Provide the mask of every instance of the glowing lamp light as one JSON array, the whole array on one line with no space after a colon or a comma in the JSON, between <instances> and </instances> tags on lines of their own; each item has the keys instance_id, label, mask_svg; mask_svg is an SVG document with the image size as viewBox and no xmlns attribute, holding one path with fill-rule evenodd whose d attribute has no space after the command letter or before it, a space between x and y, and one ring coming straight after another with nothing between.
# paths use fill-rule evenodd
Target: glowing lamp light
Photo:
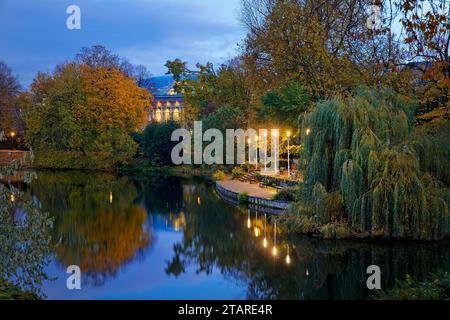
<instances>
[{"instance_id":1,"label":"glowing lamp light","mask_svg":"<svg viewBox=\"0 0 450 320\"><path fill-rule=\"evenodd\" d=\"M273 131L272 129L272 133L275 138L278 134L278 129L274 129Z\"/></svg>"},{"instance_id":2,"label":"glowing lamp light","mask_svg":"<svg viewBox=\"0 0 450 320\"><path fill-rule=\"evenodd\" d=\"M201 198L199 197L197 197L197 204L200 205L201 205Z\"/></svg>"},{"instance_id":3,"label":"glowing lamp light","mask_svg":"<svg viewBox=\"0 0 450 320\"><path fill-rule=\"evenodd\" d=\"M290 131L287 131L287 137L290 137L291 134Z\"/></svg>"},{"instance_id":4,"label":"glowing lamp light","mask_svg":"<svg viewBox=\"0 0 450 320\"><path fill-rule=\"evenodd\" d=\"M311 129L309 128L307 128L306 131L306 135L309 135L311 133Z\"/></svg>"},{"instance_id":5,"label":"glowing lamp light","mask_svg":"<svg viewBox=\"0 0 450 320\"><path fill-rule=\"evenodd\" d=\"M251 139L249 137L247 141L248 143L249 145L251 143Z\"/></svg>"},{"instance_id":6,"label":"glowing lamp light","mask_svg":"<svg viewBox=\"0 0 450 320\"><path fill-rule=\"evenodd\" d=\"M264 238L263 241L263 247L265 248L269 247L268 246L267 238Z\"/></svg>"},{"instance_id":7,"label":"glowing lamp light","mask_svg":"<svg viewBox=\"0 0 450 320\"><path fill-rule=\"evenodd\" d=\"M255 237L259 237L260 233L260 231L258 227L254 227L254 231Z\"/></svg>"},{"instance_id":8,"label":"glowing lamp light","mask_svg":"<svg viewBox=\"0 0 450 320\"><path fill-rule=\"evenodd\" d=\"M272 252L273 256L277 256L278 252L277 251L277 247L275 246L273 246Z\"/></svg>"},{"instance_id":9,"label":"glowing lamp light","mask_svg":"<svg viewBox=\"0 0 450 320\"><path fill-rule=\"evenodd\" d=\"M309 272L307 268L306 271L306 276L309 276Z\"/></svg>"},{"instance_id":10,"label":"glowing lamp light","mask_svg":"<svg viewBox=\"0 0 450 320\"><path fill-rule=\"evenodd\" d=\"M247 220L247 228L250 229L251 227L251 221L249 217Z\"/></svg>"},{"instance_id":11,"label":"glowing lamp light","mask_svg":"<svg viewBox=\"0 0 450 320\"><path fill-rule=\"evenodd\" d=\"M11 132L10 135L13 139L15 136L15 132Z\"/></svg>"},{"instance_id":12,"label":"glowing lamp light","mask_svg":"<svg viewBox=\"0 0 450 320\"><path fill-rule=\"evenodd\" d=\"M15 202L15 197L16 196L12 195L10 197L11 202Z\"/></svg>"},{"instance_id":13,"label":"glowing lamp light","mask_svg":"<svg viewBox=\"0 0 450 320\"><path fill-rule=\"evenodd\" d=\"M109 197L109 203L112 204L113 200L113 194L114 193L110 192Z\"/></svg>"}]
</instances>

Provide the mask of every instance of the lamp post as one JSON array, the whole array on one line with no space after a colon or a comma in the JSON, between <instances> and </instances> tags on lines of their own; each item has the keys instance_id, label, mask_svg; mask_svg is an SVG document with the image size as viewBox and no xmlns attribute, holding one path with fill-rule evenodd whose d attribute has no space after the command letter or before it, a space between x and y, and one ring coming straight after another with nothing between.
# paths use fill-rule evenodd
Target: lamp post
<instances>
[{"instance_id":1,"label":"lamp post","mask_svg":"<svg viewBox=\"0 0 450 320\"><path fill-rule=\"evenodd\" d=\"M258 168L258 136L256 136L255 139L256 146L255 153L255 167L257 171Z\"/></svg>"},{"instance_id":2,"label":"lamp post","mask_svg":"<svg viewBox=\"0 0 450 320\"><path fill-rule=\"evenodd\" d=\"M267 130L264 130L264 172L266 172L267 166Z\"/></svg>"},{"instance_id":3,"label":"lamp post","mask_svg":"<svg viewBox=\"0 0 450 320\"><path fill-rule=\"evenodd\" d=\"M275 155L273 155L274 163L275 164L274 171L275 171L274 174L277 174L278 170L277 166L278 162L278 145L271 149L274 150ZM274 129L272 134L274 138L278 136L278 129Z\"/></svg>"},{"instance_id":4,"label":"lamp post","mask_svg":"<svg viewBox=\"0 0 450 320\"><path fill-rule=\"evenodd\" d=\"M287 131L287 141L288 147L287 145L288 157L288 164L287 162L288 168L288 180L290 177L290 131Z\"/></svg>"},{"instance_id":5,"label":"lamp post","mask_svg":"<svg viewBox=\"0 0 450 320\"><path fill-rule=\"evenodd\" d=\"M251 140L252 139L248 138L248 152L249 156L248 159L249 161L249 165L251 162Z\"/></svg>"}]
</instances>

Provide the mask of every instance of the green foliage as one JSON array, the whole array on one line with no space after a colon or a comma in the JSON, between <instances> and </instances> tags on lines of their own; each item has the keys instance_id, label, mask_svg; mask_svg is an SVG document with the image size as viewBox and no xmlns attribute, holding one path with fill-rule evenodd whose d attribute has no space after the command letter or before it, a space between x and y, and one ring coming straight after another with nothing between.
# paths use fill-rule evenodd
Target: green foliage
<instances>
[{"instance_id":1,"label":"green foliage","mask_svg":"<svg viewBox=\"0 0 450 320\"><path fill-rule=\"evenodd\" d=\"M225 178L225 173L221 170L217 170L214 174L213 176L214 180L219 181L224 180Z\"/></svg>"},{"instance_id":2,"label":"green foliage","mask_svg":"<svg viewBox=\"0 0 450 320\"><path fill-rule=\"evenodd\" d=\"M288 201L290 202L295 201L297 197L298 191L297 187L288 187L280 190L274 195L272 199L275 200Z\"/></svg>"},{"instance_id":3,"label":"green foliage","mask_svg":"<svg viewBox=\"0 0 450 320\"><path fill-rule=\"evenodd\" d=\"M309 211L317 218L317 222L323 225L336 221L345 221L351 229L358 233L389 238L432 240L442 239L449 235L449 192L440 180L449 165L448 151L440 151L433 153L433 157L424 151L436 150L443 145L432 136L423 136L419 139L413 135L413 118L415 105L407 99L388 91L381 92L361 91L356 97L343 101L335 100L319 103L314 111L305 118L302 128L310 128L311 133L305 136L302 164L305 174L305 192L302 198L304 205L300 212Z\"/></svg>"},{"instance_id":4,"label":"green foliage","mask_svg":"<svg viewBox=\"0 0 450 320\"><path fill-rule=\"evenodd\" d=\"M157 123L152 123L148 125L145 129L143 133L143 149L144 153L149 160L153 165L172 165L171 154L172 149L178 143L171 140L171 135L174 130L179 129L179 126L176 122L170 121L169 122Z\"/></svg>"},{"instance_id":5,"label":"green foliage","mask_svg":"<svg viewBox=\"0 0 450 320\"><path fill-rule=\"evenodd\" d=\"M25 291L21 289L21 288L6 281L0 279L0 300L38 300L42 299L39 295L32 291Z\"/></svg>"},{"instance_id":6,"label":"green foliage","mask_svg":"<svg viewBox=\"0 0 450 320\"><path fill-rule=\"evenodd\" d=\"M245 71L239 59L234 59L222 65L216 70L212 63L201 64L197 62L196 69L191 70L187 67L187 63L179 59L171 61L167 61L168 74L172 74L175 80L174 91L183 93L185 106L183 117L184 122L189 126L194 121L205 117L211 113L223 107L241 108L242 112L247 116L249 112L250 96L250 89L248 88L245 76Z\"/></svg>"},{"instance_id":7,"label":"green foliage","mask_svg":"<svg viewBox=\"0 0 450 320\"><path fill-rule=\"evenodd\" d=\"M264 105L258 111L257 118L263 122L277 123L281 125L285 124L286 125L296 127L298 124L299 116L306 111L310 101L310 95L307 93L299 82L292 82L291 84L281 87L278 91L272 90L265 94L262 99Z\"/></svg>"},{"instance_id":8,"label":"green foliage","mask_svg":"<svg viewBox=\"0 0 450 320\"><path fill-rule=\"evenodd\" d=\"M389 300L450 300L450 272L441 272L436 274L431 274L426 281L420 282L413 278L408 273L405 277L405 281L397 283L396 287L390 290L377 292L371 296L372 299Z\"/></svg>"},{"instance_id":9,"label":"green foliage","mask_svg":"<svg viewBox=\"0 0 450 320\"><path fill-rule=\"evenodd\" d=\"M237 200L239 201L237 202L244 204L242 203L247 203L248 201L248 194L244 192L245 193L242 193L238 194Z\"/></svg>"},{"instance_id":10,"label":"green foliage","mask_svg":"<svg viewBox=\"0 0 450 320\"><path fill-rule=\"evenodd\" d=\"M51 238L50 234L53 227L53 220L47 212L43 212L40 208L40 203L33 199L29 199L11 184L0 184L0 299L9 299L24 298L35 299L41 296L40 287L43 281L48 280L45 268L50 261L50 248ZM0 166L0 177L14 176L21 167L21 163L17 161L9 166ZM31 174L24 173L24 181L28 184L35 176ZM16 212L24 212L23 217L18 216Z\"/></svg>"},{"instance_id":11,"label":"green foliage","mask_svg":"<svg viewBox=\"0 0 450 320\"><path fill-rule=\"evenodd\" d=\"M232 169L232 179L238 179L242 176L243 176L245 172L243 171L241 167L240 167L237 166Z\"/></svg>"},{"instance_id":12,"label":"green foliage","mask_svg":"<svg viewBox=\"0 0 450 320\"><path fill-rule=\"evenodd\" d=\"M245 128L247 124L247 120L245 115L242 110L236 107L222 107L211 113L203 120L204 129L213 128L219 129L224 131L227 129L232 129Z\"/></svg>"}]
</instances>

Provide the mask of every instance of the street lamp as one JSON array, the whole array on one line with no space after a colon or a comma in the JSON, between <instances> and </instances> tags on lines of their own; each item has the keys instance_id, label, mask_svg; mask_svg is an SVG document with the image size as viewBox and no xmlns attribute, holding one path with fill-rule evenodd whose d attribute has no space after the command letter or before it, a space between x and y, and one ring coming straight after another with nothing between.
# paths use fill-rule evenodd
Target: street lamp
<instances>
[{"instance_id":1,"label":"street lamp","mask_svg":"<svg viewBox=\"0 0 450 320\"><path fill-rule=\"evenodd\" d=\"M249 158L249 165L251 162L251 140L249 137L247 141L248 142L248 146Z\"/></svg>"},{"instance_id":2,"label":"street lamp","mask_svg":"<svg viewBox=\"0 0 450 320\"><path fill-rule=\"evenodd\" d=\"M258 167L258 136L256 136L255 139L256 146L255 155L256 160L255 161L255 167L257 171Z\"/></svg>"},{"instance_id":3,"label":"street lamp","mask_svg":"<svg viewBox=\"0 0 450 320\"><path fill-rule=\"evenodd\" d=\"M275 148L271 149L275 151L274 159L275 165L275 170L274 174L277 174L278 170L277 165L278 161L278 145L276 145ZM272 134L274 138L278 136L278 129L274 129L273 131L272 129Z\"/></svg>"},{"instance_id":4,"label":"street lamp","mask_svg":"<svg viewBox=\"0 0 450 320\"><path fill-rule=\"evenodd\" d=\"M15 137L15 133L13 130L10 134L11 138L14 138Z\"/></svg>"},{"instance_id":5,"label":"street lamp","mask_svg":"<svg viewBox=\"0 0 450 320\"><path fill-rule=\"evenodd\" d=\"M287 141L288 147L287 145L288 157L288 180L290 177L290 131L287 131Z\"/></svg>"},{"instance_id":6,"label":"street lamp","mask_svg":"<svg viewBox=\"0 0 450 320\"><path fill-rule=\"evenodd\" d=\"M264 136L264 144L265 148L264 153L264 172L266 172L267 166L267 130L264 130L263 134Z\"/></svg>"}]
</instances>

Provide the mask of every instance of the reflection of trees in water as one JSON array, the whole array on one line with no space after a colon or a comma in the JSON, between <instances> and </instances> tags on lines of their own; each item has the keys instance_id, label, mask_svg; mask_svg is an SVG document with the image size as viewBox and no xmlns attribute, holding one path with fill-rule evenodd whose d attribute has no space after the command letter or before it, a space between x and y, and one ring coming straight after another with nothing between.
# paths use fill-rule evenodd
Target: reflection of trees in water
<instances>
[{"instance_id":1,"label":"reflection of trees in water","mask_svg":"<svg viewBox=\"0 0 450 320\"><path fill-rule=\"evenodd\" d=\"M3 184L0 181L0 286L1 290L5 290L6 285L6 297L8 297L8 287L14 287L21 291L27 291L32 293L32 295L23 296L29 298L35 295L43 297L43 295L40 288L44 280L49 279L43 268L49 264L51 233L53 220L48 213L42 211L34 200L26 198L21 191L12 185L7 183ZM0 167L0 179L2 175L11 176L14 172L3 167ZM32 177L25 173L22 177L28 182Z\"/></svg>"},{"instance_id":2,"label":"reflection of trees in water","mask_svg":"<svg viewBox=\"0 0 450 320\"><path fill-rule=\"evenodd\" d=\"M95 285L102 285L107 278L115 276L119 269L131 261L143 257L143 252L151 243L151 232L150 227L147 223L147 215L145 209L135 203L137 191L127 178L117 178L108 174L86 174L78 173L41 173L38 180L31 185L31 192L38 197L44 208L55 215L55 226L53 238L56 245L55 252L57 260L65 266L74 264L80 266L81 270L91 283Z\"/></svg>"},{"instance_id":3,"label":"reflection of trees in water","mask_svg":"<svg viewBox=\"0 0 450 320\"><path fill-rule=\"evenodd\" d=\"M176 213L180 211L183 205L182 189L180 183L180 178L174 177L162 177L157 176L153 177L146 177L145 180L139 180L137 184L139 189L139 195L137 200L144 205L148 212L152 214L159 214Z\"/></svg>"},{"instance_id":4,"label":"reflection of trees in water","mask_svg":"<svg viewBox=\"0 0 450 320\"><path fill-rule=\"evenodd\" d=\"M167 273L177 276L185 272L188 266L196 266L196 272L212 273L213 267L225 275L247 286L247 299L273 299L277 298L304 299L364 299L367 295L366 282L367 278L366 267L373 264L379 265L382 271L382 288L393 287L395 280L401 280L408 274L421 279L431 272L450 267L449 243L406 243L381 243L328 241L279 233L277 240L277 256L273 256L271 249L274 243L273 225L269 223L266 230L268 245L266 249L262 246L264 234L264 223L261 214L257 220L252 213L251 228L247 226L247 214L217 199L207 185L197 185L188 195L184 194L184 209L186 213L186 225L183 231L185 238L174 246L174 257L165 269ZM290 264L286 263L287 248L289 244ZM261 232L254 232L255 225ZM196 200L201 197L201 204Z\"/></svg>"}]
</instances>

